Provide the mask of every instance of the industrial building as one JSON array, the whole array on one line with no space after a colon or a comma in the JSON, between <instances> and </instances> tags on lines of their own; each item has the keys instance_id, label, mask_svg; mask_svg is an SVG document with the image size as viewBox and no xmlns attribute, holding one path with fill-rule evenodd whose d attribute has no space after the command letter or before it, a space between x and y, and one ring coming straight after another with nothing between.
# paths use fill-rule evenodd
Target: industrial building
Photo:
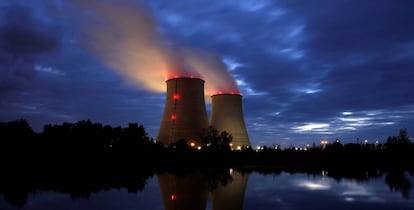
<instances>
[{"instance_id":1,"label":"industrial building","mask_svg":"<svg viewBox=\"0 0 414 210\"><path fill-rule=\"evenodd\" d=\"M161 143L168 145L182 139L195 142L196 144L200 144L204 134L203 135L204 130L209 125L207 112L205 103L204 86L204 80L197 78L178 77L180 78L173 78L166 81L167 85L166 100L160 128L157 139Z\"/></svg>"},{"instance_id":2,"label":"industrial building","mask_svg":"<svg viewBox=\"0 0 414 210\"><path fill-rule=\"evenodd\" d=\"M231 134L233 138L232 140L231 147L234 149L239 149L245 146L250 146L250 141L247 132L244 120L242 106L242 96L239 94L217 94L212 96L211 95L212 103L211 113L210 120L210 124L214 127L220 132L225 131Z\"/></svg>"},{"instance_id":3,"label":"industrial building","mask_svg":"<svg viewBox=\"0 0 414 210\"><path fill-rule=\"evenodd\" d=\"M242 105L242 95L230 93L218 94L211 96L212 101L210 121L208 118L205 101L204 86L204 80L198 78L182 77L168 79L166 82L167 88L165 106L159 132L157 138L158 141L166 145L173 143L181 139L185 139L194 146L202 146L202 141L205 129L210 125L214 127L220 132L225 131L232 135L233 138L230 146L234 149L240 149L246 146L250 146L250 142L244 120Z\"/></svg>"}]
</instances>

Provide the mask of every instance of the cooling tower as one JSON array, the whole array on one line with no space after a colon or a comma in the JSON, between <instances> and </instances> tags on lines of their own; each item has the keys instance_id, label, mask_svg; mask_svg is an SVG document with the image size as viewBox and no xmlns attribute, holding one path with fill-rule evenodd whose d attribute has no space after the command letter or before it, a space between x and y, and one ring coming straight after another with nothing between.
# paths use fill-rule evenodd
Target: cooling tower
<instances>
[{"instance_id":1,"label":"cooling tower","mask_svg":"<svg viewBox=\"0 0 414 210\"><path fill-rule=\"evenodd\" d=\"M163 116L158 134L157 141L168 145L175 142L180 139L192 140L196 143L201 143L203 135L203 130L208 127L208 119L205 102L204 87L204 80L196 78L189 78L181 77L167 80L167 88L166 99Z\"/></svg>"},{"instance_id":2,"label":"cooling tower","mask_svg":"<svg viewBox=\"0 0 414 210\"><path fill-rule=\"evenodd\" d=\"M219 184L216 189L211 192L212 196L212 210L242 210L244 202L244 197L248 181L249 174L242 174L237 171L233 171L231 168L231 172L232 181L226 185Z\"/></svg>"},{"instance_id":3,"label":"cooling tower","mask_svg":"<svg viewBox=\"0 0 414 210\"><path fill-rule=\"evenodd\" d=\"M216 94L211 97L212 101L211 116L210 121L210 125L215 127L219 132L226 131L233 136L232 144L232 148L236 149L245 146L250 146L250 143L245 124L243 115L242 104L242 96L238 94Z\"/></svg>"},{"instance_id":4,"label":"cooling tower","mask_svg":"<svg viewBox=\"0 0 414 210\"><path fill-rule=\"evenodd\" d=\"M163 173L156 176L158 180L165 210L205 210L207 205L208 197L209 193L208 188L208 183L200 172L196 172L184 177L179 177L175 175L167 173Z\"/></svg>"}]
</instances>

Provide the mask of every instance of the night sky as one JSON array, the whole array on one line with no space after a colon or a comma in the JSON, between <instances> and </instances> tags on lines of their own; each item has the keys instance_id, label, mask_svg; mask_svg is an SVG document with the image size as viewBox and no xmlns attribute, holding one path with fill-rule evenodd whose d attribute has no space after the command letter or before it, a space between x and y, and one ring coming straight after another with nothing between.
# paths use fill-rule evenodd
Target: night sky
<instances>
[{"instance_id":1,"label":"night sky","mask_svg":"<svg viewBox=\"0 0 414 210\"><path fill-rule=\"evenodd\" d=\"M338 138L345 142L354 142L366 140L384 142L387 137L397 135L401 128L407 128L409 136L414 134L414 1L410 0L313 0L245 0L241 1L229 0L206 1L192 0L169 1L157 0L143 2L122 0L85 1L59 0L53 1L1 0L0 5L0 122L9 121L21 118L27 119L36 132L41 132L44 124L57 124L89 119L103 124L127 126L130 122L137 122L145 127L150 137L157 137L165 101L165 80L175 75L200 77L205 79L207 109L210 113L209 95L218 92L240 91L243 95L243 105L245 121L252 146L279 144L283 146L318 143L322 139L334 140Z\"/></svg>"}]
</instances>

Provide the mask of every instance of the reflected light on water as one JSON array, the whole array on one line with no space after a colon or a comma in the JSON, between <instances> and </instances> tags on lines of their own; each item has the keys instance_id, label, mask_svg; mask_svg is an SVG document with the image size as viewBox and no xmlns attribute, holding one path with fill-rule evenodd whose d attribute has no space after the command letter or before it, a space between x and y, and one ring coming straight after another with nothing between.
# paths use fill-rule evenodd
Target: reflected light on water
<instances>
[{"instance_id":1,"label":"reflected light on water","mask_svg":"<svg viewBox=\"0 0 414 210\"><path fill-rule=\"evenodd\" d=\"M369 196L373 194L374 193L369 192L369 188L368 190L367 187L359 185L358 183L354 182L345 182L341 184L344 188L344 190L342 193L342 195L347 196Z\"/></svg>"},{"instance_id":2,"label":"reflected light on water","mask_svg":"<svg viewBox=\"0 0 414 210\"><path fill-rule=\"evenodd\" d=\"M346 196L345 201L350 202L354 201L355 199L351 197L347 197Z\"/></svg>"},{"instance_id":3,"label":"reflected light on water","mask_svg":"<svg viewBox=\"0 0 414 210\"><path fill-rule=\"evenodd\" d=\"M331 185L330 187L329 183L314 182L310 181L299 181L297 184L297 186L306 188L310 190L327 190L331 188Z\"/></svg>"}]
</instances>

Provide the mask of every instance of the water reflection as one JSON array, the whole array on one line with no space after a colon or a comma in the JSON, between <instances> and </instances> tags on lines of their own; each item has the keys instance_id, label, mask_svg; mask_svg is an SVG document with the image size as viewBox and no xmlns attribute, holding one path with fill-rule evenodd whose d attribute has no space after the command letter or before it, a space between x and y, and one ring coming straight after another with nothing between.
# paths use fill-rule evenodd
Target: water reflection
<instances>
[{"instance_id":1,"label":"water reflection","mask_svg":"<svg viewBox=\"0 0 414 210\"><path fill-rule=\"evenodd\" d=\"M212 194L212 204L213 210L239 210L243 209L244 194L245 194L247 184L249 175L247 174L242 174L241 172L231 169L230 174L233 180L225 186L221 184L216 187L218 188L213 189Z\"/></svg>"},{"instance_id":2,"label":"water reflection","mask_svg":"<svg viewBox=\"0 0 414 210\"><path fill-rule=\"evenodd\" d=\"M408 176L405 172L403 172L399 171L401 172L396 172L390 173L386 175L385 180L386 183L389 187L390 191L400 191L403 197L407 199L409 199L410 195L411 183Z\"/></svg>"},{"instance_id":3,"label":"water reflection","mask_svg":"<svg viewBox=\"0 0 414 210\"><path fill-rule=\"evenodd\" d=\"M205 210L207 206L208 197L211 196L212 206L212 210L242 210L244 198L249 175L229 168L227 173L205 173L197 172L184 176L180 176L169 173L163 173L156 176L159 184L165 210L174 210L178 209L183 210Z\"/></svg>"},{"instance_id":4,"label":"water reflection","mask_svg":"<svg viewBox=\"0 0 414 210\"><path fill-rule=\"evenodd\" d=\"M207 181L201 173L197 172L183 177L179 177L173 174L165 173L156 176L157 177L160 187L161 194L163 198L163 202L165 210L188 209L193 209L195 210L200 209L205 209L208 197Z\"/></svg>"},{"instance_id":5,"label":"water reflection","mask_svg":"<svg viewBox=\"0 0 414 210\"><path fill-rule=\"evenodd\" d=\"M410 197L412 193L413 172L394 170L389 171L373 170L357 170L352 171L328 170L291 170L271 168L223 168L215 169L180 170L156 172L142 170L133 174L135 170L123 171L85 173L74 176L69 173L56 174L38 172L41 174L21 173L19 177L11 171L0 180L0 209L30 210L35 209L49 210L56 209L86 209L90 210L123 209L141 209L164 210L181 209L201 210L210 209L214 210L283 209L351 209L355 206L363 206L367 209L378 209L380 204L386 204L382 209L406 209L407 206L414 207L414 200ZM300 203L307 203L307 206L301 206Z\"/></svg>"}]
</instances>

